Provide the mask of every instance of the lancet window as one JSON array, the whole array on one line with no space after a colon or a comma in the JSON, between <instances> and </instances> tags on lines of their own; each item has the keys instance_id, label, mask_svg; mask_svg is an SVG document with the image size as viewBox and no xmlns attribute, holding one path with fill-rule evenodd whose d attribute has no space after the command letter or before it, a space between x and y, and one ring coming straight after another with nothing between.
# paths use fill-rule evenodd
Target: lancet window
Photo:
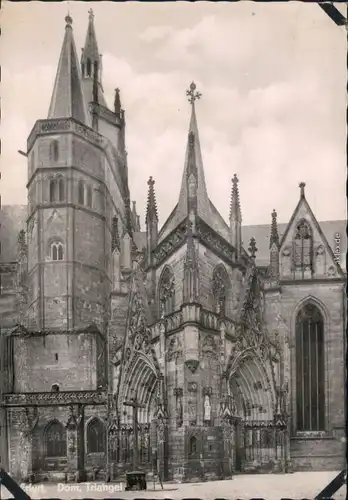
<instances>
[{"instance_id":1,"label":"lancet window","mask_svg":"<svg viewBox=\"0 0 348 500\"><path fill-rule=\"evenodd\" d=\"M58 241L56 242L52 242L51 245L51 259L54 261L60 261L64 260L64 248L62 243Z\"/></svg>"},{"instance_id":2,"label":"lancet window","mask_svg":"<svg viewBox=\"0 0 348 500\"><path fill-rule=\"evenodd\" d=\"M60 202L64 201L65 197L65 181L63 177L56 177L58 178L51 179L49 183L49 194L50 202Z\"/></svg>"},{"instance_id":3,"label":"lancet window","mask_svg":"<svg viewBox=\"0 0 348 500\"><path fill-rule=\"evenodd\" d=\"M87 429L87 453L101 453L105 452L106 437L104 424L98 419L94 419L89 422Z\"/></svg>"},{"instance_id":4,"label":"lancet window","mask_svg":"<svg viewBox=\"0 0 348 500\"><path fill-rule=\"evenodd\" d=\"M212 291L213 293L215 310L218 314L224 316L226 313L227 289L228 285L228 276L225 268L221 264L215 268L213 275Z\"/></svg>"},{"instance_id":5,"label":"lancet window","mask_svg":"<svg viewBox=\"0 0 348 500\"><path fill-rule=\"evenodd\" d=\"M294 240L294 261L295 269L304 271L312 269L312 255L313 251L312 238L312 231L310 226L308 222L303 219L297 225Z\"/></svg>"},{"instance_id":6,"label":"lancet window","mask_svg":"<svg viewBox=\"0 0 348 500\"><path fill-rule=\"evenodd\" d=\"M312 304L306 304L298 314L296 322L296 387L297 431L315 431L324 430L325 426L325 397L324 366L324 323L322 315L318 308Z\"/></svg>"},{"instance_id":7,"label":"lancet window","mask_svg":"<svg viewBox=\"0 0 348 500\"><path fill-rule=\"evenodd\" d=\"M159 301L160 317L170 314L175 310L175 281L173 271L167 266L161 276L159 287Z\"/></svg>"},{"instance_id":8,"label":"lancet window","mask_svg":"<svg viewBox=\"0 0 348 500\"><path fill-rule=\"evenodd\" d=\"M57 140L53 140L50 144L50 160L56 162L59 160L59 143Z\"/></svg>"},{"instance_id":9,"label":"lancet window","mask_svg":"<svg viewBox=\"0 0 348 500\"><path fill-rule=\"evenodd\" d=\"M82 180L79 180L78 185L78 202L80 205L84 205L89 207L92 208L92 190L91 186L86 183Z\"/></svg>"}]
</instances>

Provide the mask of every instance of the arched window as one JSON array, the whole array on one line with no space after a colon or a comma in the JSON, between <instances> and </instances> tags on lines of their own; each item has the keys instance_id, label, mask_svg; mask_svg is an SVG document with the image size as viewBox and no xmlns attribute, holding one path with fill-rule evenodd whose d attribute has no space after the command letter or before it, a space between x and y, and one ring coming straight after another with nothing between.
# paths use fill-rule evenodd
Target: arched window
<instances>
[{"instance_id":1,"label":"arched window","mask_svg":"<svg viewBox=\"0 0 348 500\"><path fill-rule=\"evenodd\" d=\"M84 205L84 181L82 180L81 179L78 183L78 202L80 205Z\"/></svg>"},{"instance_id":2,"label":"arched window","mask_svg":"<svg viewBox=\"0 0 348 500\"><path fill-rule=\"evenodd\" d=\"M189 454L192 455L196 454L197 452L197 440L195 436L191 436L191 437L189 441Z\"/></svg>"},{"instance_id":3,"label":"arched window","mask_svg":"<svg viewBox=\"0 0 348 500\"><path fill-rule=\"evenodd\" d=\"M54 161L55 162L57 162L59 158L59 144L57 140L53 140L50 145L50 159Z\"/></svg>"},{"instance_id":4,"label":"arched window","mask_svg":"<svg viewBox=\"0 0 348 500\"><path fill-rule=\"evenodd\" d=\"M51 388L51 392L59 392L60 389L58 384L53 384Z\"/></svg>"},{"instance_id":5,"label":"arched window","mask_svg":"<svg viewBox=\"0 0 348 500\"><path fill-rule=\"evenodd\" d=\"M159 290L159 301L160 317L170 314L175 311L175 282L174 275L172 271L169 267L166 267L162 274L160 279Z\"/></svg>"},{"instance_id":6,"label":"arched window","mask_svg":"<svg viewBox=\"0 0 348 500\"><path fill-rule=\"evenodd\" d=\"M61 423L54 421L47 425L45 432L45 454L47 458L65 457L67 452L66 431Z\"/></svg>"},{"instance_id":7,"label":"arched window","mask_svg":"<svg viewBox=\"0 0 348 500\"><path fill-rule=\"evenodd\" d=\"M98 419L94 419L89 422L87 429L87 453L101 453L105 452L105 447L106 449L105 443L106 439L105 428L104 424Z\"/></svg>"},{"instance_id":8,"label":"arched window","mask_svg":"<svg viewBox=\"0 0 348 500\"><path fill-rule=\"evenodd\" d=\"M86 68L87 76L91 76L91 67L92 69L91 60L89 59L87 59L87 66Z\"/></svg>"},{"instance_id":9,"label":"arched window","mask_svg":"<svg viewBox=\"0 0 348 500\"><path fill-rule=\"evenodd\" d=\"M312 269L312 233L311 228L307 221L303 219L297 224L296 229L294 240L294 260L295 270L304 272Z\"/></svg>"},{"instance_id":10,"label":"arched window","mask_svg":"<svg viewBox=\"0 0 348 500\"><path fill-rule=\"evenodd\" d=\"M60 261L64 259L64 250L63 246L61 242L53 242L51 245L51 259L54 261Z\"/></svg>"},{"instance_id":11,"label":"arched window","mask_svg":"<svg viewBox=\"0 0 348 500\"><path fill-rule=\"evenodd\" d=\"M58 183L58 197L59 201L64 201L65 197L65 182L63 178L59 178Z\"/></svg>"},{"instance_id":12,"label":"arched window","mask_svg":"<svg viewBox=\"0 0 348 500\"><path fill-rule=\"evenodd\" d=\"M215 311L219 314L223 316L226 314L226 301L227 295L228 277L227 273L225 269L221 264L214 269L213 276L212 290L215 303Z\"/></svg>"},{"instance_id":13,"label":"arched window","mask_svg":"<svg viewBox=\"0 0 348 500\"><path fill-rule=\"evenodd\" d=\"M57 184L57 180L55 179L51 179L49 185L49 194L50 202L54 202L57 201L58 196Z\"/></svg>"},{"instance_id":14,"label":"arched window","mask_svg":"<svg viewBox=\"0 0 348 500\"><path fill-rule=\"evenodd\" d=\"M87 185L86 188L86 204L88 207L92 207L92 190L91 186Z\"/></svg>"},{"instance_id":15,"label":"arched window","mask_svg":"<svg viewBox=\"0 0 348 500\"><path fill-rule=\"evenodd\" d=\"M318 308L312 304L306 304L298 314L296 321L296 387L297 431L316 431L325 429L325 417L324 368L324 322L321 314Z\"/></svg>"}]
</instances>

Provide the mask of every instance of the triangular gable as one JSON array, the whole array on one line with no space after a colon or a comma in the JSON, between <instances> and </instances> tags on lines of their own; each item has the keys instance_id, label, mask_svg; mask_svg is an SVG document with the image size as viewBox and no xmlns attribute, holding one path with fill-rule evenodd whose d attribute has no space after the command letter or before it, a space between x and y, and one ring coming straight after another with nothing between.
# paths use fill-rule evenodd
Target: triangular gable
<instances>
[{"instance_id":1,"label":"triangular gable","mask_svg":"<svg viewBox=\"0 0 348 500\"><path fill-rule=\"evenodd\" d=\"M310 224L317 232L322 243L331 261L329 265L333 266L338 271L339 275L343 278L344 274L339 264L336 260L333 251L326 238L317 220L306 199L304 195L302 195L295 209L283 235L280 242L280 250L282 250L284 246L289 240L289 236L294 227L296 223L302 219L306 219ZM292 244L292 237L291 242Z\"/></svg>"}]
</instances>

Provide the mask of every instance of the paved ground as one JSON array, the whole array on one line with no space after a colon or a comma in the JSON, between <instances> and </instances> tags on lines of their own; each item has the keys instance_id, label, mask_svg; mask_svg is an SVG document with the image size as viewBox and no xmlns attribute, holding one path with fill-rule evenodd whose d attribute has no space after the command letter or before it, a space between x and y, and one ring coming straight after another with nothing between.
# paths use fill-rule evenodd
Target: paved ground
<instances>
[{"instance_id":1,"label":"paved ground","mask_svg":"<svg viewBox=\"0 0 348 500\"><path fill-rule=\"evenodd\" d=\"M122 484L87 483L75 484L49 484L28 486L24 489L32 499L56 498L65 499L72 499L93 498L97 499L108 498L131 499L185 499L191 498L206 500L212 500L216 498L236 500L240 499L263 498L267 500L278 500L282 498L299 499L313 499L337 474L337 472L300 472L292 474L244 475L236 476L231 480L200 483L172 484L166 483L162 492L158 483L153 491L153 483L148 483L148 492L125 492ZM335 500L342 500L346 498L346 487L342 487L334 496ZM6 499L13 498L2 488L0 499Z\"/></svg>"}]
</instances>

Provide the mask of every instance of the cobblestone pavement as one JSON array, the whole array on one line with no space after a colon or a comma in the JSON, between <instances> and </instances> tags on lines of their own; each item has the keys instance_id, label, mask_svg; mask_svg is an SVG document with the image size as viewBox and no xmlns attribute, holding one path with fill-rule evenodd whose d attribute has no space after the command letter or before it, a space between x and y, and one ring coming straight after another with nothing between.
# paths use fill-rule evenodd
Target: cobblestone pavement
<instances>
[{"instance_id":1,"label":"cobblestone pavement","mask_svg":"<svg viewBox=\"0 0 348 500\"><path fill-rule=\"evenodd\" d=\"M64 499L93 498L97 499L108 498L131 499L137 498L142 499L174 499L193 498L205 500L218 498L231 499L239 499L262 498L269 500L285 498L298 499L313 499L337 474L337 472L298 472L293 474L245 475L235 476L232 480L179 484L165 483L162 491L158 482L154 491L152 482L148 482L148 490L144 492L139 491L125 492L123 484L112 483L50 484L26 486L25 490L32 499L57 498ZM334 496L335 500L342 500L346 498L346 487L344 486ZM4 500L12 498L3 487L0 498Z\"/></svg>"}]
</instances>

